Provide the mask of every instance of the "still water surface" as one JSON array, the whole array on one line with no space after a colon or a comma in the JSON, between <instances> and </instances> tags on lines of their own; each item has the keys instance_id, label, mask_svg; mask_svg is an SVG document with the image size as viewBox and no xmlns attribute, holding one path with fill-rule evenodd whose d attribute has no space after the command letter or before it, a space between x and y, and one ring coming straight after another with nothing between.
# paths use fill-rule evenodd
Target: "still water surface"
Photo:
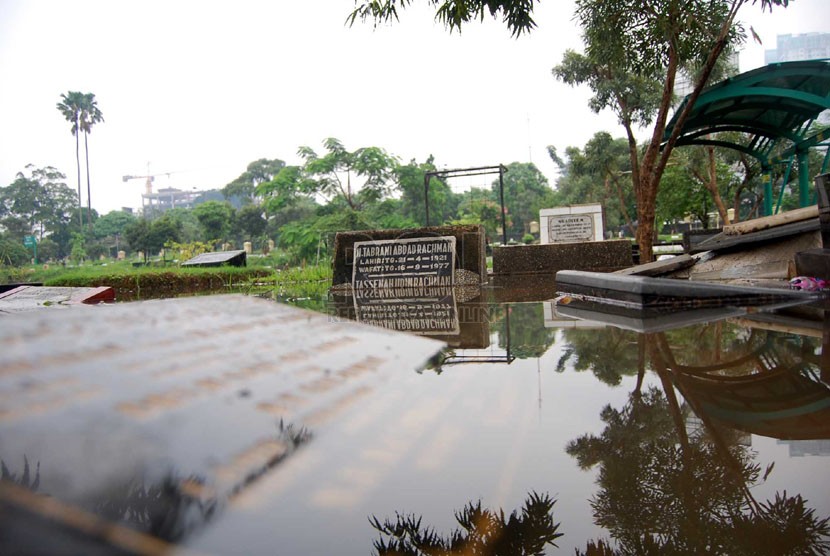
<instances>
[{"instance_id":1,"label":"still water surface","mask_svg":"<svg viewBox=\"0 0 830 556\"><path fill-rule=\"evenodd\" d=\"M474 525L475 507L497 511L495 523L511 522L497 534L518 546L533 540L551 553L585 553L603 542L622 554L803 554L828 552L830 507L830 400L827 369L822 382L822 322L786 318L788 333L760 318L721 318L744 312L728 310L688 319L705 322L685 327L656 320L639 324L648 334L601 323L558 316L551 302L492 304L475 301L457 306L460 334L437 336L450 345L427 369L388 377L377 394L348 417L325 430L299 454L279 492L279 502L269 504L274 524L292 524L277 534L286 553L327 553L334 538L344 553L364 553L375 547L411 548L415 542L471 541L483 535ZM330 313L334 319L355 315L351 300L287 299L282 300ZM207 531L197 546L221 544L217 531Z\"/></svg>"},{"instance_id":2,"label":"still water surface","mask_svg":"<svg viewBox=\"0 0 830 556\"><path fill-rule=\"evenodd\" d=\"M736 308L655 315L641 320L624 314L595 314L576 304L555 308L551 302L497 303L478 298L410 304L391 299L368 308L349 298L280 294L277 300L329 315L311 326L308 314L283 316L284 308L243 297L249 308L215 322L203 313L203 305L183 304L169 317L180 340L145 346L149 358L125 359L121 349L90 353L66 362L80 365L73 379L100 381L100 391L143 400L145 405L125 404L112 416L113 400L101 395L55 420L47 407L19 407L9 393L0 409L2 475L36 494L9 491L25 508L41 510L44 500L65 503L201 554L309 554L430 553L425 547L456 548L462 554L818 554L830 552L830 397L827 356L830 326L820 309L771 315ZM333 343L359 337L340 324L354 318L417 329L447 346L402 334L391 340L353 340L366 364L337 363ZM54 534L54 526L0 504L0 546L43 548L41 530ZM62 313L76 330L117 327L118 319L136 319L128 307L100 307ZM329 362L316 366L283 336L255 334L256 327L289 318L293 334L314 336L308 343L331 355ZM47 341L34 333L60 324L32 315L15 320L15 327L27 326L26 342ZM23 398L42 383L9 370ZM56 537L48 553L73 553L67 538ZM85 527L95 546L115 542L94 527ZM138 376L139 367L169 378L169 385ZM21 365L36 350L9 344ZM269 344L279 346L280 362L262 360ZM165 304L151 301L135 307L151 315ZM159 552L146 537L139 553ZM59 391L72 391L73 382L54 382ZM31 415L27 420L11 421L16 410ZM85 327L78 320L100 314Z\"/></svg>"}]
</instances>

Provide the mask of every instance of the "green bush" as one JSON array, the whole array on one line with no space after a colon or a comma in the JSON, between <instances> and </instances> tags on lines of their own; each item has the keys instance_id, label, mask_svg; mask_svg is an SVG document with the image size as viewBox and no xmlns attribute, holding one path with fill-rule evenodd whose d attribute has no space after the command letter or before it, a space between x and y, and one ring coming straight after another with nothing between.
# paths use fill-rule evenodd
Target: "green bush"
<instances>
[{"instance_id":1,"label":"green bush","mask_svg":"<svg viewBox=\"0 0 830 556\"><path fill-rule=\"evenodd\" d=\"M0 239L0 265L16 267L27 264L32 259L32 253L27 250L21 243L10 239Z\"/></svg>"}]
</instances>

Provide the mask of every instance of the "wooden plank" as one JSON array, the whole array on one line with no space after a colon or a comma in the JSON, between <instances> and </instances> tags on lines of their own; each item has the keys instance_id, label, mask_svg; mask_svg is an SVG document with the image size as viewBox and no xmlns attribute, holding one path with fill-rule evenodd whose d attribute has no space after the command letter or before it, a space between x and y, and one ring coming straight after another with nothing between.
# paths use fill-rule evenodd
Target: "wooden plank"
<instances>
[{"instance_id":1,"label":"wooden plank","mask_svg":"<svg viewBox=\"0 0 830 556\"><path fill-rule=\"evenodd\" d=\"M817 232L818 240L820 241L819 229L820 225L818 218L795 222L768 229L745 234L729 236L725 234L720 234L698 244L692 247L690 252L693 254L708 251L720 251L744 249L751 245L768 243L792 236ZM813 247L821 246L818 242Z\"/></svg>"},{"instance_id":2,"label":"wooden plank","mask_svg":"<svg viewBox=\"0 0 830 556\"><path fill-rule=\"evenodd\" d=\"M616 274L629 275L652 276L657 276L684 269L693 266L697 260L687 254L683 254L669 259L656 261L627 268L615 272Z\"/></svg>"},{"instance_id":3,"label":"wooden plank","mask_svg":"<svg viewBox=\"0 0 830 556\"><path fill-rule=\"evenodd\" d=\"M741 266L730 265L723 268L708 271L692 272L693 280L710 281L745 279L755 278L758 279L775 279L784 280L788 278L789 270L789 266L787 261L768 261L763 263Z\"/></svg>"},{"instance_id":4,"label":"wooden plank","mask_svg":"<svg viewBox=\"0 0 830 556\"><path fill-rule=\"evenodd\" d=\"M794 222L798 222L818 217L819 212L817 204L812 206L806 207L789 211L775 215L759 218L724 226L723 233L730 236L735 235L740 235L763 230Z\"/></svg>"}]
</instances>

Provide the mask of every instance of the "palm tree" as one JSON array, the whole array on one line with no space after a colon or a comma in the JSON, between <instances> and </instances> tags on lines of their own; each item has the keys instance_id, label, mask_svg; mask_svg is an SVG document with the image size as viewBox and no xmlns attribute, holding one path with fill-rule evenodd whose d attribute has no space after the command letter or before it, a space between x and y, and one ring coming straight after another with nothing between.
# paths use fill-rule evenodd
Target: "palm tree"
<instances>
[{"instance_id":1,"label":"palm tree","mask_svg":"<svg viewBox=\"0 0 830 556\"><path fill-rule=\"evenodd\" d=\"M91 133L91 129L94 124L104 121L102 113L98 107L93 93L83 94L83 102L81 107L80 122L80 127L84 134L87 184L87 198L88 216L87 223L91 230L92 225L91 204L91 194L89 168L88 145L88 134Z\"/></svg>"},{"instance_id":2,"label":"palm tree","mask_svg":"<svg viewBox=\"0 0 830 556\"><path fill-rule=\"evenodd\" d=\"M78 132L81 127L81 118L82 110L85 100L85 94L75 91L71 91L61 95L62 102L57 103L57 108L71 125L71 133L76 139L76 156L77 184L79 208L79 220L80 228L83 229L83 221L82 208L80 171L79 148L79 139Z\"/></svg>"}]
</instances>

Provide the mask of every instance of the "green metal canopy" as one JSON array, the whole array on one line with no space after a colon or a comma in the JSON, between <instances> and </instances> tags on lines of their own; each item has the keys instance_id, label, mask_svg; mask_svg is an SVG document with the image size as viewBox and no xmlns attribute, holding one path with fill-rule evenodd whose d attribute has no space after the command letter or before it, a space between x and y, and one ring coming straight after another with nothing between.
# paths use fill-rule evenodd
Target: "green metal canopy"
<instances>
[{"instance_id":1,"label":"green metal canopy","mask_svg":"<svg viewBox=\"0 0 830 556\"><path fill-rule=\"evenodd\" d=\"M830 138L830 130L816 132L809 129L822 111L830 109L830 59L776 63L741 74L704 89L695 103L682 129L676 145L711 145L739 150L759 160L765 173L770 173L773 166L791 161L793 156L798 157L799 171L800 200L803 207L809 204L809 171L807 167L807 153L809 148L825 144ZM666 129L663 139L664 145L675 128L677 119L690 100L688 95L678 108ZM772 187L769 181L764 200L765 214L772 214ZM737 137L726 132L742 132Z\"/></svg>"}]
</instances>

